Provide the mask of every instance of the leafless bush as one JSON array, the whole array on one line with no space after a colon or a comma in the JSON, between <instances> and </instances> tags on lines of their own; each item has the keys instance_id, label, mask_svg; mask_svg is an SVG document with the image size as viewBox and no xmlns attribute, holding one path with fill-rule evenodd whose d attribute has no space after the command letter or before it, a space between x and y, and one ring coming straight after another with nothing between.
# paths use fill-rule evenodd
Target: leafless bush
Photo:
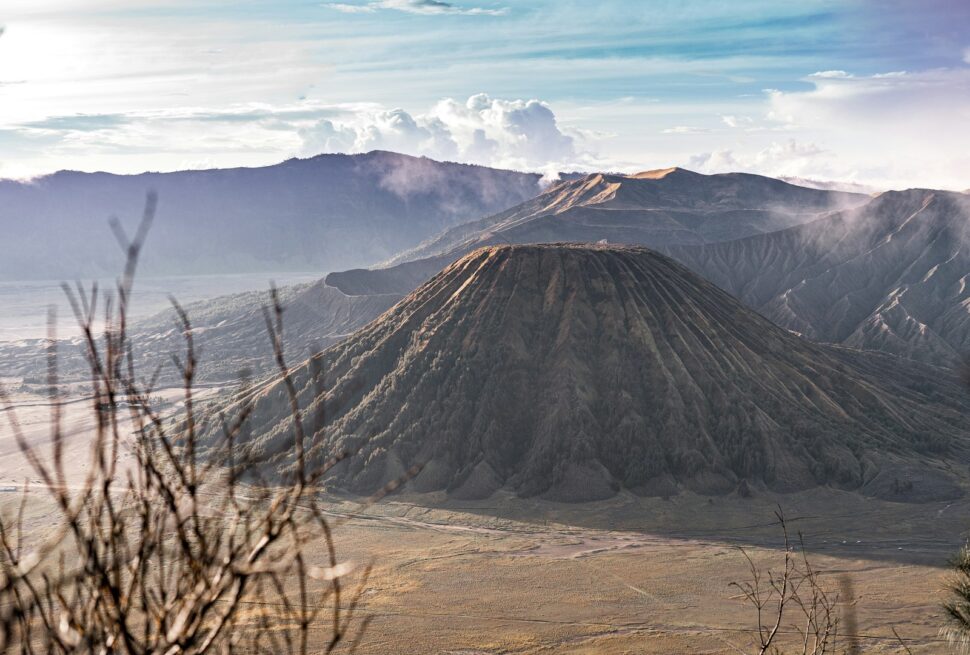
<instances>
[{"instance_id":1,"label":"leafless bush","mask_svg":"<svg viewBox=\"0 0 970 655\"><path fill-rule=\"evenodd\" d=\"M942 605L948 622L941 629L941 635L948 640L957 652L965 654L970 652L970 544L966 544L950 562L950 577L946 586L947 598ZM970 356L961 359L959 370L964 385L970 390Z\"/></svg>"},{"instance_id":2,"label":"leafless bush","mask_svg":"<svg viewBox=\"0 0 970 655\"><path fill-rule=\"evenodd\" d=\"M370 569L366 566L348 589L347 565L337 559L332 522L317 502L317 483L344 455L311 469L304 458L307 442L322 426L323 416L313 417L314 426L304 426L283 350L281 309L275 293L265 316L276 362L289 394L296 473L282 485L265 483L238 445L251 409L245 405L236 417L205 416L192 389L197 363L189 317L175 304L186 351L173 360L181 375L183 410L177 422L161 414L154 402L158 372L145 381L136 373L126 328L129 302L139 253L154 214L155 198L150 194L138 231L130 242L118 224L112 224L128 258L114 297L98 295L98 287L66 289L84 338L90 372L91 404L95 426L89 470L76 484L68 478L78 463L66 463L53 334L48 358L51 405L49 457L26 440L9 395L0 395L9 424L45 495L55 504L59 524L54 534L37 542L24 522L30 495L25 491L18 515L0 521L0 653L70 653L189 654L216 652L307 653L312 629L328 631L315 650L353 649L368 621L357 619L359 600ZM202 443L200 436L216 420L223 436L217 443ZM319 566L311 564L310 543L323 552ZM100 310L105 318L103 333L96 336L94 326ZM322 385L322 371L316 370L315 381Z\"/></svg>"},{"instance_id":3,"label":"leafless bush","mask_svg":"<svg viewBox=\"0 0 970 655\"><path fill-rule=\"evenodd\" d=\"M757 642L754 652L760 655L787 653L805 655L824 655L837 653L840 623L840 595L838 591L827 588L822 582L819 571L812 566L800 535L797 549L791 541L785 517L780 510L776 513L784 535L784 554L780 569L759 568L747 552L740 549L749 566L750 578L745 581L731 583L739 592L738 598L755 610ZM842 652L851 653L855 650L851 644L842 646ZM784 651L780 644L785 641Z\"/></svg>"},{"instance_id":4,"label":"leafless bush","mask_svg":"<svg viewBox=\"0 0 970 655\"><path fill-rule=\"evenodd\" d=\"M948 625L943 628L942 633L959 653L970 653L970 546L964 546L951 563L951 576L947 586L949 597L943 604L948 620Z\"/></svg>"}]
</instances>

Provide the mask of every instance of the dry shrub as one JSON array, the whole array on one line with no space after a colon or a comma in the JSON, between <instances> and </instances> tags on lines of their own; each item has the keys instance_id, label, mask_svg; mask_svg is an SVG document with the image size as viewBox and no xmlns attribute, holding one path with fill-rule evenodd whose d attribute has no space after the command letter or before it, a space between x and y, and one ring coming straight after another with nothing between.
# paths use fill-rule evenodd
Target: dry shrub
<instances>
[{"instance_id":1,"label":"dry shrub","mask_svg":"<svg viewBox=\"0 0 970 655\"><path fill-rule=\"evenodd\" d=\"M784 515L779 508L776 514L784 536L784 554L779 569L760 568L744 549L739 549L749 565L749 580L731 583L739 592L738 597L755 611L756 619L756 643L752 652L762 655L786 653L805 655L825 655L856 652L856 646L850 641L839 643L841 621L840 592L823 584L820 571L811 564L800 535L797 549L792 542ZM735 650L741 653L749 652L735 646Z\"/></svg>"},{"instance_id":2,"label":"dry shrub","mask_svg":"<svg viewBox=\"0 0 970 655\"><path fill-rule=\"evenodd\" d=\"M330 652L343 646L352 651L368 622L356 611L370 568L364 567L352 588L347 581L348 566L337 558L332 523L318 501L318 482L343 454L318 467L308 468L304 455L308 441L322 426L323 416L312 417L313 425L305 427L283 355L282 311L274 291L266 322L280 375L287 382L292 420L294 475L282 483L266 483L238 445L251 410L247 405L235 417L213 416L200 409L194 388L197 361L189 317L175 304L186 352L173 360L182 379L182 411L177 422L161 414L155 403L159 370L145 381L135 371L126 325L138 256L155 212L156 198L150 193L138 231L130 242L116 221L112 226L128 258L114 294L99 296L97 286L65 288L82 331L90 373L91 403L95 426L89 468L81 484L70 484L68 473L78 462L64 462L65 442L53 327L50 341L48 382L51 390L50 454L43 454L22 434L10 396L2 395L5 416L41 487L56 507L58 522L54 535L38 540L25 527L26 487L18 515L0 520L0 653L71 653L188 654L218 652L307 653L313 628L316 651ZM203 444L200 439L214 420L221 428L221 439ZM323 565L311 565L307 545L323 553ZM98 336L93 325L102 311L105 326ZM322 370L314 378L322 385Z\"/></svg>"}]
</instances>

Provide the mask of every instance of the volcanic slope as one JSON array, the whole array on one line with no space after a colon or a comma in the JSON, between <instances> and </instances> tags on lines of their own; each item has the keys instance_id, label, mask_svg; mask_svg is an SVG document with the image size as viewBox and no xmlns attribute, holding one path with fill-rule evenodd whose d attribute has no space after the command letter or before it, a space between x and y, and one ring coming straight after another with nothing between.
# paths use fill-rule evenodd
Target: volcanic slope
<instances>
[{"instance_id":1,"label":"volcanic slope","mask_svg":"<svg viewBox=\"0 0 970 655\"><path fill-rule=\"evenodd\" d=\"M835 214L814 222L770 234L696 247L668 247L666 252L774 321L811 339L888 352L951 367L970 352L970 200L964 194L918 189L882 194L863 207Z\"/></svg>"},{"instance_id":2,"label":"volcanic slope","mask_svg":"<svg viewBox=\"0 0 970 655\"><path fill-rule=\"evenodd\" d=\"M315 433L309 452L320 462L343 450L356 454L331 472L334 486L361 493L373 491L417 464L424 468L410 483L417 492L444 491L457 498L483 498L502 488L521 494L571 502L604 498L624 488L643 494L668 495L684 487L701 493L724 493L736 488L794 490L826 483L886 496L913 489L892 482L896 473L918 471L928 482L921 498L959 493L952 483L938 482L933 462L964 458L970 400L948 372L892 357L811 343L779 328L673 260L643 248L570 245L531 245L481 248L454 263L352 337L296 368L295 381L308 416L327 416L328 426ZM254 390L253 456L279 467L293 446L284 385L272 380ZM310 372L318 365L325 373L327 391L318 393Z\"/></svg>"}]
</instances>

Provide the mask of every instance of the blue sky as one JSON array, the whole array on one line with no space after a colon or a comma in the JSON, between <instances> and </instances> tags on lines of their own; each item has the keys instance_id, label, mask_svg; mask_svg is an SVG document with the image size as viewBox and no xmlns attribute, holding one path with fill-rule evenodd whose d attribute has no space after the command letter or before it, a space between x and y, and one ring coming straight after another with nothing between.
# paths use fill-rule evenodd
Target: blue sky
<instances>
[{"instance_id":1,"label":"blue sky","mask_svg":"<svg viewBox=\"0 0 970 655\"><path fill-rule=\"evenodd\" d=\"M970 187L970 4L964 0L747 2L452 0L237 1L3 0L0 17L0 177L32 176L64 168L126 172L273 163L289 157L382 148L491 165L536 170L634 170L678 164L706 172L738 170L817 179L839 179L880 186Z\"/></svg>"}]
</instances>

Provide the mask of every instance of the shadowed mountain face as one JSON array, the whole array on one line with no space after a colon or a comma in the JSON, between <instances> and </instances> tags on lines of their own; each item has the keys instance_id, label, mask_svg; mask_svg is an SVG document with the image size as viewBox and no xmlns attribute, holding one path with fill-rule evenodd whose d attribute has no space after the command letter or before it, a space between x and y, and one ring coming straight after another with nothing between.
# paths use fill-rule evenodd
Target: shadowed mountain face
<instances>
[{"instance_id":1,"label":"shadowed mountain face","mask_svg":"<svg viewBox=\"0 0 970 655\"><path fill-rule=\"evenodd\" d=\"M666 251L696 272L709 279L777 323L813 339L862 348L881 350L951 367L970 351L970 201L962 194L941 191L911 190L884 193L863 207L783 231L729 242L693 247L669 247Z\"/></svg>"},{"instance_id":2,"label":"shadowed mountain face","mask_svg":"<svg viewBox=\"0 0 970 655\"><path fill-rule=\"evenodd\" d=\"M304 160L293 159L270 167L141 174L133 176L63 172L28 182L0 181L0 222L5 230L0 245L0 279L15 280L114 276L124 257L106 226L109 216L119 216L125 226L133 226L142 211L147 190L154 189L159 193L159 211L143 257L141 273L162 275L278 271L327 271L376 263L456 224L515 205L539 193L539 175L489 169L377 151L362 155L324 155Z\"/></svg>"},{"instance_id":3,"label":"shadowed mountain face","mask_svg":"<svg viewBox=\"0 0 970 655\"><path fill-rule=\"evenodd\" d=\"M577 502L610 496L623 487L642 494L671 494L683 486L704 493L727 493L740 483L788 491L828 483L876 494L893 494L892 471L925 469L927 461L963 456L968 402L962 390L945 372L891 357L813 344L777 327L718 288L668 258L642 248L539 245L482 248L454 263L362 330L296 370L295 378L308 417L326 415L329 426L316 432L310 452L320 461L343 449L358 453L333 471L333 483L356 492L370 492L417 464L424 468L410 484L418 491L445 491L458 498L482 498L503 487L522 495ZM284 385L271 381L255 391L254 454L274 467L293 446ZM922 499L960 493L949 482L921 486ZM317 364L325 371L325 393L310 380Z\"/></svg>"},{"instance_id":4,"label":"shadowed mountain face","mask_svg":"<svg viewBox=\"0 0 970 655\"><path fill-rule=\"evenodd\" d=\"M453 259L477 247L504 243L597 242L605 239L612 243L634 244L655 247L667 244L697 244L734 239L784 228L812 220L820 213L863 202L863 195L799 187L771 178L739 173L704 175L678 168L670 168L628 176L597 174L560 183L541 195L499 214L458 226L423 244L392 259L389 265L448 254Z\"/></svg>"}]
</instances>

